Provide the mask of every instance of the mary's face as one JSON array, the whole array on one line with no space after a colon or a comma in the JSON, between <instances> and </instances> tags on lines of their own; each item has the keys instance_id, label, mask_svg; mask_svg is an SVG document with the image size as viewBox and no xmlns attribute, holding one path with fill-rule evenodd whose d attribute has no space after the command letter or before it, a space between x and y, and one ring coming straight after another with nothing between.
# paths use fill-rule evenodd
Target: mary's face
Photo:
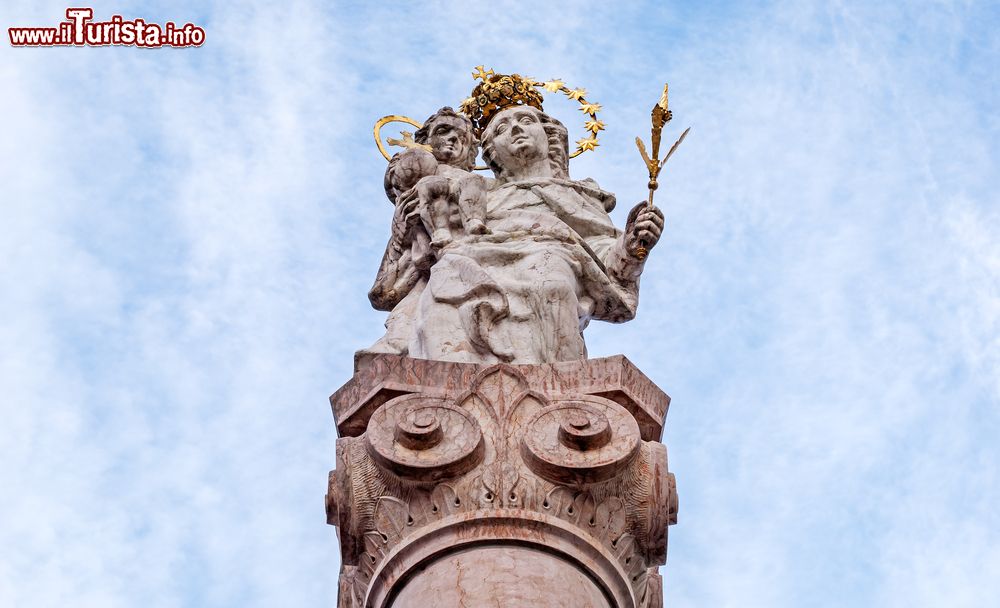
<instances>
[{"instance_id":1,"label":"mary's face","mask_svg":"<svg viewBox=\"0 0 1000 608\"><path fill-rule=\"evenodd\" d=\"M548 137L540 120L538 111L529 107L519 106L502 111L488 125L488 137L492 138L494 150L494 159L497 164L505 168L517 165L522 165L547 155L548 147Z\"/></svg>"}]
</instances>

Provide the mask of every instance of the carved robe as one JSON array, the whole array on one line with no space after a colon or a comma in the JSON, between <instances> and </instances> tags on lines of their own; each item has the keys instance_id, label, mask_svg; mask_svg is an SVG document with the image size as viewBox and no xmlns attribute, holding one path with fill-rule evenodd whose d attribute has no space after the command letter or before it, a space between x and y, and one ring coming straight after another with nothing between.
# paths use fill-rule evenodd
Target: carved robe
<instances>
[{"instance_id":1,"label":"carved robe","mask_svg":"<svg viewBox=\"0 0 1000 608\"><path fill-rule=\"evenodd\" d=\"M643 263L625 252L619 234L607 214L615 205L614 195L600 189L593 180L532 179L528 181L496 183L487 195L487 224L492 234L461 237L440 251L428 277L413 268L406 249L389 245L370 297L376 308L391 310L385 337L365 352L390 352L418 358L463 362L506 362L529 364L586 359L586 349L582 333L591 318L620 323L634 318L638 301L638 279Z\"/></svg>"}]
</instances>

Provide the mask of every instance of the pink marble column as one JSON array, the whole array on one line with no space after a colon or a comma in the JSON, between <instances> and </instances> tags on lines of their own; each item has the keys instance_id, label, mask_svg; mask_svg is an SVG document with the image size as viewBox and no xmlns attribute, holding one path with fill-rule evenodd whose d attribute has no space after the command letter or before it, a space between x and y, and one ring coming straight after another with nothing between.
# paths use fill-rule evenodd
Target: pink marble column
<instances>
[{"instance_id":1,"label":"pink marble column","mask_svg":"<svg viewBox=\"0 0 1000 608\"><path fill-rule=\"evenodd\" d=\"M380 355L360 360L355 377L330 398L338 428L337 469L330 474L327 508L328 522L338 527L342 558L339 603L341 607L497 606L652 607L662 606L662 582L656 568L665 563L668 526L676 522L677 502L673 475L667 471L666 447L658 442L670 399L623 357L541 365L475 365Z\"/></svg>"}]
</instances>

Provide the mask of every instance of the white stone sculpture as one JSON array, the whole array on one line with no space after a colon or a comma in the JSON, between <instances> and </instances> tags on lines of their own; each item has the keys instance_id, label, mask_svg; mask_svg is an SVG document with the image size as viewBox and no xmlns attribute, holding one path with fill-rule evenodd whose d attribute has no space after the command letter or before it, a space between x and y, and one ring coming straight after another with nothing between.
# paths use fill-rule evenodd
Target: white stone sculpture
<instances>
[{"instance_id":1,"label":"white stone sculpture","mask_svg":"<svg viewBox=\"0 0 1000 608\"><path fill-rule=\"evenodd\" d=\"M615 197L590 179L573 181L568 174L568 131L559 121L531 106L515 105L495 114L482 133L483 157L496 176L486 195L486 235L462 231L461 214L453 213L453 226L461 235L437 250L428 269L417 268L411 251L412 227L430 213L416 186L398 197L390 241L370 297L375 308L390 311L386 336L364 353L404 354L418 358L474 363L500 362L530 364L586 359L586 349L582 332L592 318L618 323L633 319L638 304L639 280L645 262L633 254L641 241L650 249L658 242L663 224L663 212L642 202L631 211L624 232L614 227L607 213L615 207ZM435 114L424 127L434 128Z\"/></svg>"}]
</instances>

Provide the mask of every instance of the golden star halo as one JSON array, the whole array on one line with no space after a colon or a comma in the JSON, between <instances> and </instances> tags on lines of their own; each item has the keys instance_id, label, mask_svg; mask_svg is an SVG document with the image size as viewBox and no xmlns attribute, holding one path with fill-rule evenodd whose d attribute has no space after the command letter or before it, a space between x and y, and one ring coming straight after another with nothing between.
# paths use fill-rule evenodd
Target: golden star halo
<instances>
[{"instance_id":1,"label":"golden star halo","mask_svg":"<svg viewBox=\"0 0 1000 608\"><path fill-rule=\"evenodd\" d=\"M580 110L590 118L583 124L587 136L576 141L577 147L568 157L574 158L586 151L595 150L599 145L597 135L599 131L605 130L605 123L597 118L597 114L602 108L601 104L588 101L585 97L587 91L582 88L570 89L561 78L553 78L547 81L539 81L529 77L518 77L526 86L538 88L553 93L558 92L570 99L578 102ZM374 135L380 152L388 161L390 157L380 138L379 132L383 126L389 122L403 122L419 129L422 124L405 116L393 115L381 119L375 124ZM459 109L467 114L472 114L477 107L487 106L492 113L500 110L494 105L498 101L489 99L484 95L479 98L472 96L466 98L459 104ZM494 78L498 79L502 77L483 65L478 65L472 73L472 77L485 83ZM503 91L504 95L512 95L523 96L528 93L524 89ZM406 145L402 140L386 141L391 145ZM476 166L474 170L487 170L487 166ZM541 100L540 95L536 99Z\"/></svg>"},{"instance_id":2,"label":"golden star halo","mask_svg":"<svg viewBox=\"0 0 1000 608\"><path fill-rule=\"evenodd\" d=\"M593 151L598 145L597 132L605 129L605 123L597 118L597 114L601 109L601 104L586 101L586 90L582 88L570 89L562 79L554 78L544 82L534 82L534 86L543 88L550 92L562 92L567 98L577 101L582 112L588 115L590 119L585 122L584 127L589 136L576 141L577 149L570 154L569 158L574 158L586 151Z\"/></svg>"}]
</instances>

